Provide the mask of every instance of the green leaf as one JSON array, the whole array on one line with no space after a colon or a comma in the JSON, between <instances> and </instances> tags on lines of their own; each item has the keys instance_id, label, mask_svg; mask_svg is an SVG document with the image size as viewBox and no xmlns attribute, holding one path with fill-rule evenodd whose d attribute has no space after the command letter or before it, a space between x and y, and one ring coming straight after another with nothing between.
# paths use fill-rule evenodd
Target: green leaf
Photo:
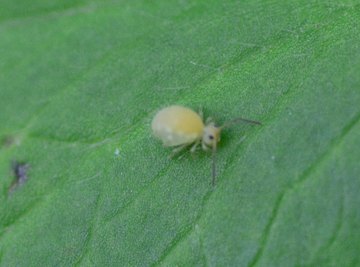
<instances>
[{"instance_id":1,"label":"green leaf","mask_svg":"<svg viewBox=\"0 0 360 267\"><path fill-rule=\"evenodd\" d=\"M64 1L15 1L1 0L0 23L0 233L0 266L324 266L358 266L360 262L360 148L360 15L357 1L183 1ZM240 124L224 130L217 157L218 176L216 187L211 186L211 156L201 151L192 156L187 153L176 159L168 159L170 151L151 135L150 122L157 110L172 104L181 104L197 110L202 107L206 116L212 116L220 123L239 116L261 121L263 126ZM18 186L10 168L13 161L29 164L26 183Z\"/></svg>"}]
</instances>

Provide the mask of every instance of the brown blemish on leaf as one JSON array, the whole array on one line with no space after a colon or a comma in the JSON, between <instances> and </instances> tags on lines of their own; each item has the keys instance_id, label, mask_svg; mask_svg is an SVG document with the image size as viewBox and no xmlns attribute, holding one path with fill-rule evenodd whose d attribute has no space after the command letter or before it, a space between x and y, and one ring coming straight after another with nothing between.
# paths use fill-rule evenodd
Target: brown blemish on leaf
<instances>
[{"instance_id":1,"label":"brown blemish on leaf","mask_svg":"<svg viewBox=\"0 0 360 267\"><path fill-rule=\"evenodd\" d=\"M19 139L16 137L11 135L7 135L1 138L0 139L0 147L9 147L13 145L19 144Z\"/></svg>"}]
</instances>

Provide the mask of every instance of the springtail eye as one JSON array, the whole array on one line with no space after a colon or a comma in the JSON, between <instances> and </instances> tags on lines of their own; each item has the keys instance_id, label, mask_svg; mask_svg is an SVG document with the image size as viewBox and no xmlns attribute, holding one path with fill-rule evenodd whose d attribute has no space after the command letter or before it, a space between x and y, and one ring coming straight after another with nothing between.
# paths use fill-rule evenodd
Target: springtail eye
<instances>
[{"instance_id":1,"label":"springtail eye","mask_svg":"<svg viewBox=\"0 0 360 267\"><path fill-rule=\"evenodd\" d=\"M212 140L214 139L214 136L213 135L209 135L209 139Z\"/></svg>"}]
</instances>

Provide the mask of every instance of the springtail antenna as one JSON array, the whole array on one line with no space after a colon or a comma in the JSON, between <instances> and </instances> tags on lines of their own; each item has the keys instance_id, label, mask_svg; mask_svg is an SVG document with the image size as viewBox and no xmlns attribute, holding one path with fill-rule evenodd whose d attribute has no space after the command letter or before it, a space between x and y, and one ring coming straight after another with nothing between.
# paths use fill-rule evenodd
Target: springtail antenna
<instances>
[{"instance_id":1,"label":"springtail antenna","mask_svg":"<svg viewBox=\"0 0 360 267\"><path fill-rule=\"evenodd\" d=\"M254 124L261 125L261 123L257 121L247 119L239 117L240 118L236 118L232 120L225 122L220 128L222 129L230 126L237 123L241 122L245 122Z\"/></svg>"}]
</instances>

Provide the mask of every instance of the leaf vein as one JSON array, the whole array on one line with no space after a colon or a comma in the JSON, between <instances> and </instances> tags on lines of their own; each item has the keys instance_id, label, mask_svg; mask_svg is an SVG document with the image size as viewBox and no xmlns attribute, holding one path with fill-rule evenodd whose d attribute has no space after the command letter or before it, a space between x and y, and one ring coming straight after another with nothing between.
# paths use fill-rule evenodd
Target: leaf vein
<instances>
[{"instance_id":1,"label":"leaf vein","mask_svg":"<svg viewBox=\"0 0 360 267\"><path fill-rule=\"evenodd\" d=\"M99 192L95 201L94 214L93 218L90 223L82 249L82 251L80 254L79 258L75 261L74 266L80 266L81 262L83 261L85 257L88 253L90 249L91 240L92 240L94 232L96 221L97 223L98 214L100 209L104 186L103 186L100 192Z\"/></svg>"},{"instance_id":2,"label":"leaf vein","mask_svg":"<svg viewBox=\"0 0 360 267\"><path fill-rule=\"evenodd\" d=\"M267 224L265 227L261 240L259 248L250 262L249 265L251 267L255 266L259 261L263 254L267 246L267 244L271 234L271 232L278 217L279 211L282 205L283 201L289 193L305 182L314 172L317 168L326 162L329 158L342 142L346 136L360 120L360 113L359 113L351 119L349 123L345 126L338 136L333 139L326 150L307 168L296 182L288 188L283 191L277 199L275 203L274 207Z\"/></svg>"}]
</instances>

